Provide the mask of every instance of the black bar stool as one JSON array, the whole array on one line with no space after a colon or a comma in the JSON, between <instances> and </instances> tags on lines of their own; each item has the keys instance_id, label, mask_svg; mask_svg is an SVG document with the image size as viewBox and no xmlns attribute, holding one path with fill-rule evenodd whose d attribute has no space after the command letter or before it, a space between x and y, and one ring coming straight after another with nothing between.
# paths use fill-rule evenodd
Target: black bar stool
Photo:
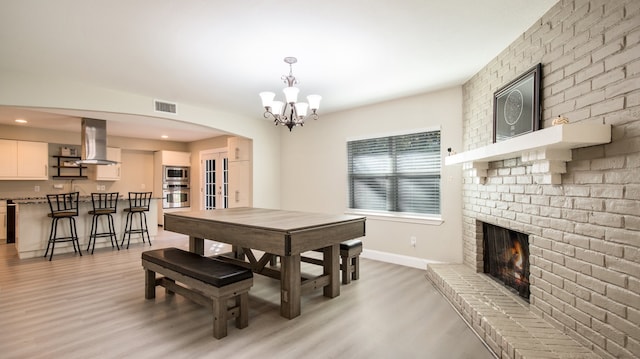
<instances>
[{"instance_id":1,"label":"black bar stool","mask_svg":"<svg viewBox=\"0 0 640 359\"><path fill-rule=\"evenodd\" d=\"M143 244L145 241L144 233L146 233L149 244L151 247L151 243L147 225L146 212L148 213L152 192L129 192L129 208L125 208L124 211L127 212L127 216L121 246L124 246L125 237L127 237L127 250L129 246L131 234L139 233L142 237ZM140 224L139 228L133 228L133 216L138 213Z\"/></svg>"},{"instance_id":2,"label":"black bar stool","mask_svg":"<svg viewBox=\"0 0 640 359\"><path fill-rule=\"evenodd\" d=\"M91 193L93 210L89 211L89 214L93 215L90 235L87 250L88 253L93 241L93 246L90 253L93 254L95 247L97 237L109 237L113 248L114 244L118 250L120 249L117 240L118 240L112 214L117 213L117 205L119 194L118 192L114 192L110 193ZM107 218L108 231L102 232L98 232L99 219L103 216Z\"/></svg>"},{"instance_id":3,"label":"black bar stool","mask_svg":"<svg viewBox=\"0 0 640 359\"><path fill-rule=\"evenodd\" d=\"M51 253L49 259L50 261L52 258L56 242L72 242L74 250L74 252L78 252L82 256L79 244L76 226L76 222L74 217L78 217L78 204L79 192L71 192L73 193L55 194L48 194L47 197L50 209L48 216L52 218L52 225L46 251L43 257L46 257L49 251L49 247L51 246ZM69 223L69 236L61 237L57 237L57 233L58 221L61 219L68 219Z\"/></svg>"}]
</instances>

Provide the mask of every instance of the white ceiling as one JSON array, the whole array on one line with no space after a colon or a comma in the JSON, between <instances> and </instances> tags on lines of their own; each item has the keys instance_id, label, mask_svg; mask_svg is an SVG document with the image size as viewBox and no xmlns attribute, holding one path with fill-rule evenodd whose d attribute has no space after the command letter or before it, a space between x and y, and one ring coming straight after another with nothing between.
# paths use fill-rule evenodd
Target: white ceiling
<instances>
[{"instance_id":1,"label":"white ceiling","mask_svg":"<svg viewBox=\"0 0 640 359\"><path fill-rule=\"evenodd\" d=\"M63 78L178 103L184 103L259 118L263 111L257 94L262 91L280 92L284 85L279 78L290 70L283 60L284 56L296 56L298 60L293 69L303 96L314 93L324 96L319 113L327 113L462 84L478 71L539 19L558 0L348 0L242 0L128 0L3 0L0 4L0 68L49 76L54 74ZM212 136L201 127L163 120L96 113L66 112L64 116L51 115L61 111L51 110L46 114L23 113L32 126L60 128L69 116L108 119L108 133L120 136L158 138L161 132L170 130L185 141ZM0 124L13 123L17 110L0 107Z\"/></svg>"}]
</instances>

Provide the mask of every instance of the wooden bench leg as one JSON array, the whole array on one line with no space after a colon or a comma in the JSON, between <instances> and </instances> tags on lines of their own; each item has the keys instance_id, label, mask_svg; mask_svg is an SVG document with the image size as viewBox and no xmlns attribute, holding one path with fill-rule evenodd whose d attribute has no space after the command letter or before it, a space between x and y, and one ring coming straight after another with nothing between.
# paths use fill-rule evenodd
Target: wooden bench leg
<instances>
[{"instance_id":1,"label":"wooden bench leg","mask_svg":"<svg viewBox=\"0 0 640 359\"><path fill-rule=\"evenodd\" d=\"M145 269L145 299L151 299L155 298L155 287L156 285L155 272L147 269Z\"/></svg>"},{"instance_id":2,"label":"wooden bench leg","mask_svg":"<svg viewBox=\"0 0 640 359\"><path fill-rule=\"evenodd\" d=\"M352 279L354 280L358 280L359 278L359 266L360 268L359 261L359 255L353 258L353 268Z\"/></svg>"},{"instance_id":3,"label":"wooden bench leg","mask_svg":"<svg viewBox=\"0 0 640 359\"><path fill-rule=\"evenodd\" d=\"M236 327L240 329L246 328L248 325L248 292L244 292L236 296L236 305L239 309L239 314L236 318L235 323L236 321Z\"/></svg>"},{"instance_id":4,"label":"wooden bench leg","mask_svg":"<svg viewBox=\"0 0 640 359\"><path fill-rule=\"evenodd\" d=\"M352 257L350 257L347 255L341 257L342 284L349 284L353 280L359 280L359 254Z\"/></svg>"},{"instance_id":5,"label":"wooden bench leg","mask_svg":"<svg viewBox=\"0 0 640 359\"><path fill-rule=\"evenodd\" d=\"M213 320L213 335L216 339L220 339L227 336L227 322L226 318L227 310L227 298L221 297L223 298L212 298L212 307L214 319Z\"/></svg>"}]
</instances>

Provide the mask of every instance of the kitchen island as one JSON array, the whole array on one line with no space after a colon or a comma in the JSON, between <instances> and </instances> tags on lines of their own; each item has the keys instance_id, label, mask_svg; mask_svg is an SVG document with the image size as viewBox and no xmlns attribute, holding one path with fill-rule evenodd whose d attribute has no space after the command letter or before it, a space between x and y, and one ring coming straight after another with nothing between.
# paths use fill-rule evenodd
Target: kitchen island
<instances>
[{"instance_id":1,"label":"kitchen island","mask_svg":"<svg viewBox=\"0 0 640 359\"><path fill-rule=\"evenodd\" d=\"M50 211L46 197L38 197L36 198L14 198L13 200L16 205L16 249L20 259L44 256L51 228L52 220L48 215ZM78 205L78 217L76 217L77 232L81 249L85 254L89 239L91 227L92 217L88 212L93 208L90 196L81 196ZM128 198L123 197L118 202L118 212L113 217L119 243L122 241L126 214L123 210L129 207ZM158 198L152 198L147 216L147 221L149 233L152 243L157 233L157 222ZM71 242L62 242L55 245L55 255L74 251ZM111 240L107 237L97 238L96 248L111 247ZM58 235L69 235L69 227L66 222L59 222ZM131 237L131 243L142 243L142 238L138 235ZM98 229L102 231L102 223Z\"/></svg>"}]
</instances>

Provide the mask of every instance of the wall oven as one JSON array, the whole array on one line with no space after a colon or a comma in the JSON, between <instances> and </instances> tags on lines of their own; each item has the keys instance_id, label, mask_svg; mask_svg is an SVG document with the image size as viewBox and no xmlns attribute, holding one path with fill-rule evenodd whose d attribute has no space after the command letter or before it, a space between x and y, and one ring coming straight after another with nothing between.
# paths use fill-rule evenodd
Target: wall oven
<instances>
[{"instance_id":1,"label":"wall oven","mask_svg":"<svg viewBox=\"0 0 640 359\"><path fill-rule=\"evenodd\" d=\"M189 176L190 168L181 166L163 166L163 208L167 209L170 208L181 208L190 207L190 189L189 185L190 181Z\"/></svg>"},{"instance_id":2,"label":"wall oven","mask_svg":"<svg viewBox=\"0 0 640 359\"><path fill-rule=\"evenodd\" d=\"M174 187L170 189L163 188L163 208L177 208L190 207L190 190L186 184L186 187Z\"/></svg>"},{"instance_id":3,"label":"wall oven","mask_svg":"<svg viewBox=\"0 0 640 359\"><path fill-rule=\"evenodd\" d=\"M171 166L163 166L163 183L174 182L189 182L189 167Z\"/></svg>"}]
</instances>

